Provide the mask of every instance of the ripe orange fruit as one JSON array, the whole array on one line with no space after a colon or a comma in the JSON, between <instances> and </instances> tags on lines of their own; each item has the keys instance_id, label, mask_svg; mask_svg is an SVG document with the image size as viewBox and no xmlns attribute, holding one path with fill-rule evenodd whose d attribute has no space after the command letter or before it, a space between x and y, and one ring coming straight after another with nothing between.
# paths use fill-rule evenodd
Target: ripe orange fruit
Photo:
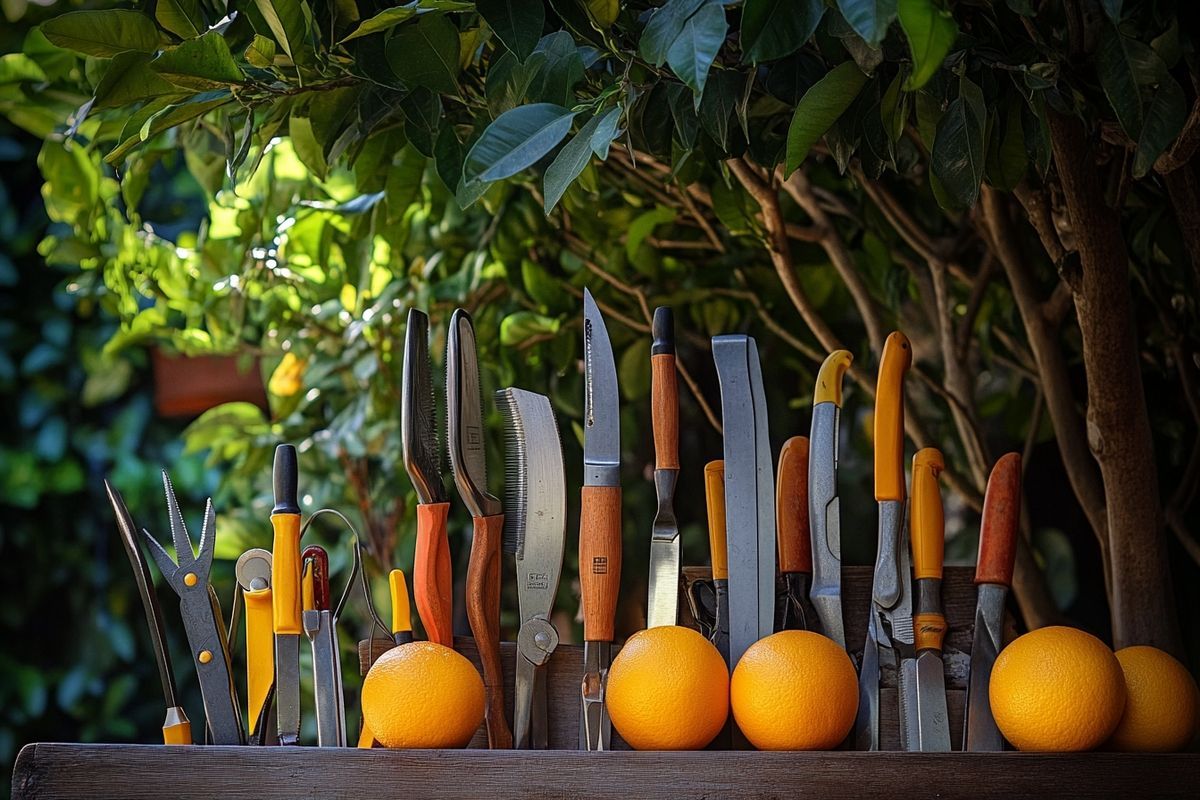
<instances>
[{"instance_id":1,"label":"ripe orange fruit","mask_svg":"<svg viewBox=\"0 0 1200 800\"><path fill-rule=\"evenodd\" d=\"M379 743L390 748L456 748L466 746L484 719L485 693L483 682L477 670L464 656L445 646L427 641L420 641L398 646L384 653L372 666L363 683L361 699L364 722Z\"/></svg>"},{"instance_id":2,"label":"ripe orange fruit","mask_svg":"<svg viewBox=\"0 0 1200 800\"><path fill-rule=\"evenodd\" d=\"M729 678L725 662L718 650L698 632L684 627L662 626L639 631L626 641L609 669L605 699L612 724L630 746L639 750L693 750L705 747L722 729L728 716L729 698Z\"/></svg>"},{"instance_id":3,"label":"ripe orange fruit","mask_svg":"<svg viewBox=\"0 0 1200 800\"><path fill-rule=\"evenodd\" d=\"M1197 686L1186 668L1173 657L1159 649L1147 646L1134 646L1118 650L1115 655L1123 671L1127 694L1127 700L1121 721L1108 743L1109 748L1122 751L1173 752L1182 749L1190 742L1197 722Z\"/></svg>"},{"instance_id":4,"label":"ripe orange fruit","mask_svg":"<svg viewBox=\"0 0 1200 800\"><path fill-rule=\"evenodd\" d=\"M1099 639L1081 630L1058 625L1035 630L1017 638L1000 653L994 665L989 688L991 709L999 729L1010 743L1019 750L1068 752L1089 750L1102 744L1117 727L1125 707L1126 691L1120 664L1110 649Z\"/></svg>"},{"instance_id":5,"label":"ripe orange fruit","mask_svg":"<svg viewBox=\"0 0 1200 800\"><path fill-rule=\"evenodd\" d=\"M747 650L735 667L731 682L731 705L737 725L750 743L760 750L809 750L832 749L845 739L854 723L858 707L858 690L855 669L847 653L832 640L813 632L788 630L761 639Z\"/></svg>"}]
</instances>

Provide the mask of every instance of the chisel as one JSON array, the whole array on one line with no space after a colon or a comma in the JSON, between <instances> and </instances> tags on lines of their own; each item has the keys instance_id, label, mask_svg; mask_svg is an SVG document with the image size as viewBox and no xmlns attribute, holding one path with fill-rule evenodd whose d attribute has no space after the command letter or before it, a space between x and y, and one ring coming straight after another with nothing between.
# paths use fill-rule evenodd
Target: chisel
<instances>
[{"instance_id":1,"label":"chisel","mask_svg":"<svg viewBox=\"0 0 1200 800\"><path fill-rule=\"evenodd\" d=\"M948 752L951 748L942 654L942 646L946 628L946 620L942 609L941 590L944 549L944 523L943 508L937 479L944 468L942 453L935 448L924 448L915 454L912 471L911 529L912 560L915 582L915 612L914 616L916 664L917 749L923 752Z\"/></svg>"},{"instance_id":2,"label":"chisel","mask_svg":"<svg viewBox=\"0 0 1200 800\"><path fill-rule=\"evenodd\" d=\"M674 495L679 472L678 437L678 406L672 309L660 306L654 312L652 329L653 341L651 352L652 370L652 424L655 448L655 462L654 479L658 504L653 524L649 576L648 627L677 625L680 566L680 552L679 529L674 510Z\"/></svg>"}]
</instances>

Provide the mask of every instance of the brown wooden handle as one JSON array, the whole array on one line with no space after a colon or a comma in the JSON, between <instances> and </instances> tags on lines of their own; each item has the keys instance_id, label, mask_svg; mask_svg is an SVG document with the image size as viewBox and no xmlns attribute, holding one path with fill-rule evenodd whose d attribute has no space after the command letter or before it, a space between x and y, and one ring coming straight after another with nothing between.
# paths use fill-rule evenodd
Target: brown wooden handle
<instances>
[{"instance_id":1,"label":"brown wooden handle","mask_svg":"<svg viewBox=\"0 0 1200 800\"><path fill-rule=\"evenodd\" d=\"M485 720L490 749L512 749L513 740L505 715L502 663L500 649L500 578L501 544L504 515L474 518L474 535L466 577L466 612L480 657L487 700Z\"/></svg>"},{"instance_id":2,"label":"brown wooden handle","mask_svg":"<svg viewBox=\"0 0 1200 800\"><path fill-rule=\"evenodd\" d=\"M453 648L452 605L453 575L447 535L447 519L450 503L417 505L417 536L415 552L413 581L414 595L419 616L429 640Z\"/></svg>"},{"instance_id":3,"label":"brown wooden handle","mask_svg":"<svg viewBox=\"0 0 1200 800\"><path fill-rule=\"evenodd\" d=\"M808 505L808 469L809 441L807 437L797 436L787 440L780 453L778 468L776 505L779 570L783 573L812 573L812 554Z\"/></svg>"},{"instance_id":4,"label":"brown wooden handle","mask_svg":"<svg viewBox=\"0 0 1200 800\"><path fill-rule=\"evenodd\" d=\"M655 450L655 469L679 469L678 442L678 400L675 355L671 354L652 355L652 422Z\"/></svg>"},{"instance_id":5,"label":"brown wooden handle","mask_svg":"<svg viewBox=\"0 0 1200 800\"><path fill-rule=\"evenodd\" d=\"M582 599L584 634L585 641L613 641L615 615L620 582L622 551L621 487L584 486L582 490L579 553L579 569Z\"/></svg>"},{"instance_id":6,"label":"brown wooden handle","mask_svg":"<svg viewBox=\"0 0 1200 800\"><path fill-rule=\"evenodd\" d=\"M1017 532L1020 514L1021 496L1021 456L1016 453L1010 453L1001 457L994 466L988 480L984 501L980 533L979 550L975 579L975 584L988 583L1010 586L1012 580Z\"/></svg>"}]
</instances>

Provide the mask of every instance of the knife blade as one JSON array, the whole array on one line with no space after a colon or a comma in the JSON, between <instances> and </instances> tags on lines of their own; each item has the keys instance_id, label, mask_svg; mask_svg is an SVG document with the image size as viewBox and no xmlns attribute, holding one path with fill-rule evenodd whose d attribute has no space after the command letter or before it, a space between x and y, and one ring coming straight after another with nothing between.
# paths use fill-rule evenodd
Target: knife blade
<instances>
[{"instance_id":1,"label":"knife blade","mask_svg":"<svg viewBox=\"0 0 1200 800\"><path fill-rule=\"evenodd\" d=\"M428 316L418 309L410 309L406 326L401 405L401 436L405 467L418 496L416 542L413 573L414 595L419 616L430 640L448 647L453 647L452 601L453 577L447 530L449 506L441 476L428 340Z\"/></svg>"},{"instance_id":2,"label":"knife blade","mask_svg":"<svg viewBox=\"0 0 1200 800\"><path fill-rule=\"evenodd\" d=\"M963 749L967 751L1003 751L1004 740L997 727L990 708L989 686L992 667L1003 643L1003 626L1006 595L1012 579L1021 502L1021 456L1010 452L998 460L989 476L984 499L975 582L978 591L966 702Z\"/></svg>"},{"instance_id":3,"label":"knife blade","mask_svg":"<svg viewBox=\"0 0 1200 800\"><path fill-rule=\"evenodd\" d=\"M912 471L911 545L915 585L915 631L918 734L918 749L923 752L949 752L951 748L942 654L946 623L942 608L941 589L944 552L944 524L943 507L937 480L944 467L942 453L935 448L923 448L914 455Z\"/></svg>"},{"instance_id":4,"label":"knife blade","mask_svg":"<svg viewBox=\"0 0 1200 800\"><path fill-rule=\"evenodd\" d=\"M808 486L809 514L812 534L813 574L810 598L818 616L823 633L844 648L846 644L841 599L841 553L840 508L837 484L838 450L843 377L852 362L852 356L847 350L838 350L830 354L821 366L814 391L814 403L810 436Z\"/></svg>"},{"instance_id":5,"label":"knife blade","mask_svg":"<svg viewBox=\"0 0 1200 800\"><path fill-rule=\"evenodd\" d=\"M715 599L716 619L711 639L729 666L729 609L725 496L724 460L715 460L708 463L704 469L711 566Z\"/></svg>"},{"instance_id":6,"label":"knife blade","mask_svg":"<svg viewBox=\"0 0 1200 800\"><path fill-rule=\"evenodd\" d=\"M449 458L456 486L473 519L473 536L466 578L466 612L482 663L486 695L485 724L490 749L512 749L512 735L505 717L504 686L500 647L500 569L504 516L499 500L487 491L486 459L480 384L475 335L471 317L464 309L457 309L451 316L447 347L447 393Z\"/></svg>"},{"instance_id":7,"label":"knife blade","mask_svg":"<svg viewBox=\"0 0 1200 800\"><path fill-rule=\"evenodd\" d=\"M809 519L808 484L809 440L802 436L794 436L787 440L781 450L777 470L776 499L776 514L779 568L784 585L777 629L814 630L817 626L816 611L810 604L809 595L813 566Z\"/></svg>"},{"instance_id":8,"label":"knife blade","mask_svg":"<svg viewBox=\"0 0 1200 800\"><path fill-rule=\"evenodd\" d=\"M744 652L757 641L774 633L776 550L774 479L760 361L754 338L737 334L715 336L712 340L713 354L720 384L724 438L725 494L729 587L730 666L734 668Z\"/></svg>"},{"instance_id":9,"label":"knife blade","mask_svg":"<svg viewBox=\"0 0 1200 800\"><path fill-rule=\"evenodd\" d=\"M289 444L280 444L276 449L273 470L274 498L275 504L270 518L273 530L271 577L273 621L275 637L275 691L278 734L280 745L299 745L300 723L300 680L299 667L300 637L303 632L302 621L300 530L300 509L298 503L298 469L296 448Z\"/></svg>"},{"instance_id":10,"label":"knife blade","mask_svg":"<svg viewBox=\"0 0 1200 800\"><path fill-rule=\"evenodd\" d=\"M678 439L678 407L673 316L670 307L655 308L652 329L653 341L651 350L652 372L652 424L655 447L655 463L654 478L658 504L653 524L649 576L648 627L677 625L680 564L679 530L674 509L674 495L679 472Z\"/></svg>"},{"instance_id":11,"label":"knife blade","mask_svg":"<svg viewBox=\"0 0 1200 800\"><path fill-rule=\"evenodd\" d=\"M616 606L620 582L622 531L620 470L619 407L616 370L609 338L603 319L591 293L584 289L584 354L585 376L584 460L585 474L581 497L579 556L584 633L584 673L582 682L581 747L588 750L610 750L611 724L604 703L604 694L614 635Z\"/></svg>"}]
</instances>

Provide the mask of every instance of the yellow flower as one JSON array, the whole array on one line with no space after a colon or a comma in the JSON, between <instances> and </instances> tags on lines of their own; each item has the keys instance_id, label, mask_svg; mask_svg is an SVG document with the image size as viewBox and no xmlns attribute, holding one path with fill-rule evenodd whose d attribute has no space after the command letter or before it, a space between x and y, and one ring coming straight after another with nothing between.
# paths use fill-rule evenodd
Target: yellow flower
<instances>
[{"instance_id":1,"label":"yellow flower","mask_svg":"<svg viewBox=\"0 0 1200 800\"><path fill-rule=\"evenodd\" d=\"M283 357L271 376L268 385L269 391L276 396L287 397L297 394L303 387L303 378L307 365L305 360L297 357L294 353L288 352Z\"/></svg>"}]
</instances>

